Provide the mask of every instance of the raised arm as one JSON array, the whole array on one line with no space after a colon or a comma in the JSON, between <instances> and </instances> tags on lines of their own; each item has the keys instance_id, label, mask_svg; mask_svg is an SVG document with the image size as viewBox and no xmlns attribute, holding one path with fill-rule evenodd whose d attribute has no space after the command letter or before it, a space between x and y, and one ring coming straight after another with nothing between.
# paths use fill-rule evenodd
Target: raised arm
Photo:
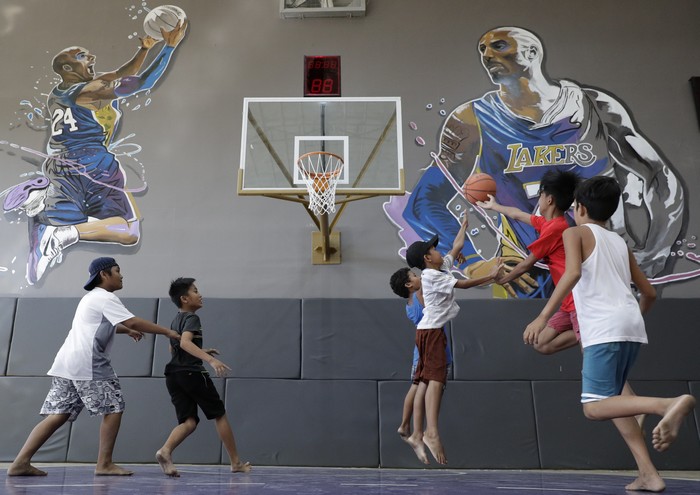
<instances>
[{"instance_id":1,"label":"raised arm","mask_svg":"<svg viewBox=\"0 0 700 495\"><path fill-rule=\"evenodd\" d=\"M514 207L510 207L499 204L490 193L487 201L478 201L477 205L483 208L495 211L510 218L527 224L532 225L531 216L532 215Z\"/></svg>"},{"instance_id":2,"label":"raised arm","mask_svg":"<svg viewBox=\"0 0 700 495\"><path fill-rule=\"evenodd\" d=\"M449 253L455 261L459 255L460 255L464 246L466 234L466 230L468 226L468 214L465 213L462 217L459 229L454 239L452 247Z\"/></svg>"},{"instance_id":3,"label":"raised arm","mask_svg":"<svg viewBox=\"0 0 700 495\"><path fill-rule=\"evenodd\" d=\"M675 173L661 157L654 147L636 128L630 116L621 103L611 96L599 91L586 90L594 99L608 136L608 150L613 159L613 171L623 190L623 211L616 214L612 220L612 227L628 241L642 271L649 276L657 274L664 268L671 249L681 230L685 213L683 187Z\"/></svg>"},{"instance_id":4,"label":"raised arm","mask_svg":"<svg viewBox=\"0 0 700 495\"><path fill-rule=\"evenodd\" d=\"M150 49L158 42L150 36L146 36L140 39L140 47L134 56L127 62L118 69L114 71L101 74L94 79L96 80L108 81L113 81L122 77L134 75L140 70Z\"/></svg>"}]
</instances>

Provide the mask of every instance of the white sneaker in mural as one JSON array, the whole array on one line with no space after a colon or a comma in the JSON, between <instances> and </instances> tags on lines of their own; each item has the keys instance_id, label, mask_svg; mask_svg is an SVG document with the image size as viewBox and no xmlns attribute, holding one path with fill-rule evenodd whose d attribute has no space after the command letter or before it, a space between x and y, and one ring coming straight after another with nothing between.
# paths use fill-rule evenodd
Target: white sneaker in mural
<instances>
[{"instance_id":1,"label":"white sneaker in mural","mask_svg":"<svg viewBox=\"0 0 700 495\"><path fill-rule=\"evenodd\" d=\"M79 235L77 229L73 226L64 226L58 227L42 224L30 218L31 225L30 228L30 251L27 266L26 280L32 285L41 279L47 268L62 261L62 251L69 246L79 241Z\"/></svg>"},{"instance_id":2,"label":"white sneaker in mural","mask_svg":"<svg viewBox=\"0 0 700 495\"><path fill-rule=\"evenodd\" d=\"M48 178L44 177L38 177L18 184L11 189L5 198L3 205L4 212L12 211L18 209L23 209L28 217L34 217L45 208L45 200L49 191L50 183Z\"/></svg>"}]
</instances>

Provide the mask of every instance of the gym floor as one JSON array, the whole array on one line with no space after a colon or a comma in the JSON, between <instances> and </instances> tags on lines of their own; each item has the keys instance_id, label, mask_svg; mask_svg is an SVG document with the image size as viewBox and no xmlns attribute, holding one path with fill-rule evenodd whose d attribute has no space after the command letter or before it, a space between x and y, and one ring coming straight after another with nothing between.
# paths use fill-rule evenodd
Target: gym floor
<instances>
[{"instance_id":1,"label":"gym floor","mask_svg":"<svg viewBox=\"0 0 700 495\"><path fill-rule=\"evenodd\" d=\"M0 485L0 494L15 495L94 495L161 494L165 495L228 494L249 495L282 493L291 494L433 495L453 495L469 493L481 495L539 494L550 493L562 494L575 493L603 495L623 493L625 485L634 479L634 472L602 471L524 471L502 470L443 470L319 468L315 467L255 467L250 474L231 474L227 466L179 465L180 478L169 478L164 476L157 465L128 465L136 473L130 477L97 477L93 475L94 466L79 464L36 464L49 473L47 477L5 477L4 483ZM697 495L700 491L700 472L694 471L661 472L667 484L666 492L678 495ZM7 467L5 463L0 468L3 475Z\"/></svg>"}]
</instances>

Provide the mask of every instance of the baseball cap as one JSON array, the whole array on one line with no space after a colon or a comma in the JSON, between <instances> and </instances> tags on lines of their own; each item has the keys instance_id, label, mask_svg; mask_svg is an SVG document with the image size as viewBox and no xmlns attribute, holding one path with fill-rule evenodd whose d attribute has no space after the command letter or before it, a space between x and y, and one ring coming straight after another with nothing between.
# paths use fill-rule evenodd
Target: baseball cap
<instances>
[{"instance_id":1,"label":"baseball cap","mask_svg":"<svg viewBox=\"0 0 700 495\"><path fill-rule=\"evenodd\" d=\"M106 270L118 265L115 259L110 257L99 257L92 261L89 267L89 278L85 285L84 284L84 289L89 291L93 289L95 285L95 281L98 275L101 271Z\"/></svg>"},{"instance_id":2,"label":"baseball cap","mask_svg":"<svg viewBox=\"0 0 700 495\"><path fill-rule=\"evenodd\" d=\"M431 247L437 247L439 239L437 234L427 241L416 241L409 246L406 252L406 260L409 266L409 267L423 269L425 265L423 257L429 251Z\"/></svg>"}]
</instances>

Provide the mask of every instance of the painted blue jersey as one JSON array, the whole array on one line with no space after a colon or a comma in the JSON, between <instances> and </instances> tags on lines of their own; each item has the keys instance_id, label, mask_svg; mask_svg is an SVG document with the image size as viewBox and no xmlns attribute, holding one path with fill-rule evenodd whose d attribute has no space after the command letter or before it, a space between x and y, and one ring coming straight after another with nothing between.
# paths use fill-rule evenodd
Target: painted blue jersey
<instances>
[{"instance_id":1,"label":"painted blue jersey","mask_svg":"<svg viewBox=\"0 0 700 495\"><path fill-rule=\"evenodd\" d=\"M548 111L540 124L516 115L508 109L495 91L488 93L481 98L470 102L478 122L481 136L480 171L489 174L497 183L496 201L503 205L515 207L525 212L534 212L537 206L539 183L544 173L553 168L575 172L584 179L598 175L610 169L607 136L603 123L597 113L594 104L581 89L569 82L562 81L562 93L554 106L554 111ZM536 240L537 234L531 226L510 219L522 248ZM576 104L577 110L573 115L565 110L567 106ZM575 102L567 102L567 98L574 98ZM547 113L553 114L548 119Z\"/></svg>"},{"instance_id":2,"label":"painted blue jersey","mask_svg":"<svg viewBox=\"0 0 700 495\"><path fill-rule=\"evenodd\" d=\"M99 147L105 147L108 133L116 127L121 114L117 109L112 106L100 112L112 114L107 117L110 129L106 129L97 117L95 112L76 103L77 98L81 91L87 83L83 82L71 86L63 91L57 85L52 91L48 99L48 105L51 115L51 135L48 146L50 153L61 153Z\"/></svg>"}]
</instances>

